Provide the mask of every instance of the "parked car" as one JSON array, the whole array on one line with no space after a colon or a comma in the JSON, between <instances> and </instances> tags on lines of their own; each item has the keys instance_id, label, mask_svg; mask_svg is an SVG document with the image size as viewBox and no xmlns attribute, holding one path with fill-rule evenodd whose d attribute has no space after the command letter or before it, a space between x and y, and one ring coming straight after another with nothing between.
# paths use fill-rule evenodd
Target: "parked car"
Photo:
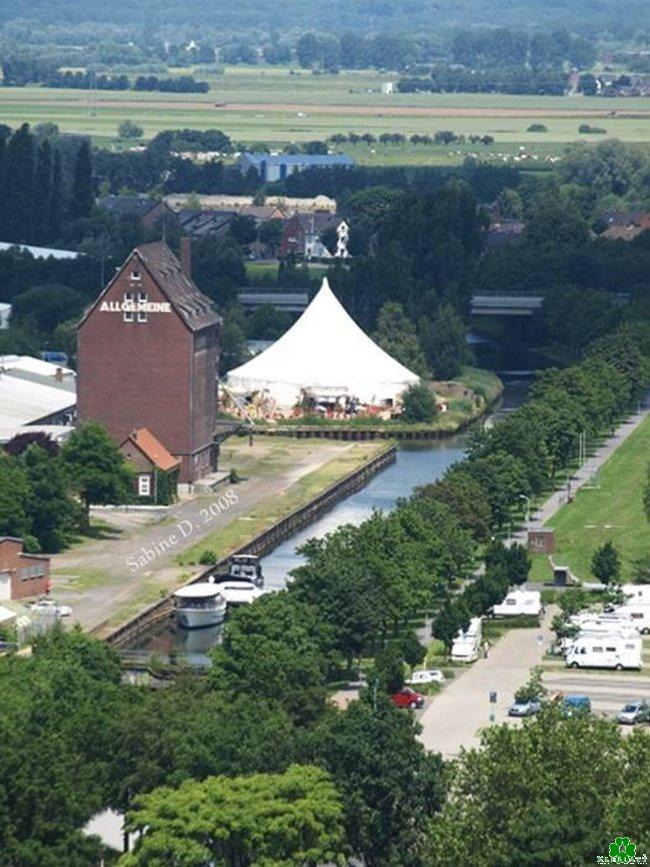
<instances>
[{"instance_id":1,"label":"parked car","mask_svg":"<svg viewBox=\"0 0 650 867\"><path fill-rule=\"evenodd\" d=\"M589 697L585 695L574 694L568 695L563 699L561 707L563 715L569 717L590 713L591 709L591 703Z\"/></svg>"},{"instance_id":2,"label":"parked car","mask_svg":"<svg viewBox=\"0 0 650 867\"><path fill-rule=\"evenodd\" d=\"M29 604L28 607L33 613L42 614L58 617L66 617L72 615L72 609L68 606L59 604L54 599L41 599L36 602Z\"/></svg>"},{"instance_id":3,"label":"parked car","mask_svg":"<svg viewBox=\"0 0 650 867\"><path fill-rule=\"evenodd\" d=\"M390 696L394 704L399 707L405 707L414 709L423 707L425 701L424 696L418 693L406 685L405 687Z\"/></svg>"},{"instance_id":4,"label":"parked car","mask_svg":"<svg viewBox=\"0 0 650 867\"><path fill-rule=\"evenodd\" d=\"M537 700L527 700L523 701L515 701L508 709L508 715L512 717L527 717L538 713L541 708L541 703Z\"/></svg>"},{"instance_id":5,"label":"parked car","mask_svg":"<svg viewBox=\"0 0 650 867\"><path fill-rule=\"evenodd\" d=\"M434 683L441 684L445 684L445 679L444 674L438 669L425 669L421 670L415 671L405 680L406 684L413 686L416 685L422 685Z\"/></svg>"},{"instance_id":6,"label":"parked car","mask_svg":"<svg viewBox=\"0 0 650 867\"><path fill-rule=\"evenodd\" d=\"M617 716L618 723L632 725L645 722L650 722L650 703L641 699L633 699L626 703L626 704Z\"/></svg>"}]
</instances>

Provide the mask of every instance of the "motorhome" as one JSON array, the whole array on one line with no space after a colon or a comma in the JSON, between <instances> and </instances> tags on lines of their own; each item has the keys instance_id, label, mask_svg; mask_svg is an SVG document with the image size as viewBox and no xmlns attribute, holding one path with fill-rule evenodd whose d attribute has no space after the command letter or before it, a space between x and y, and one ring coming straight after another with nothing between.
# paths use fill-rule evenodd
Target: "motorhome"
<instances>
[{"instance_id":1,"label":"motorhome","mask_svg":"<svg viewBox=\"0 0 650 867\"><path fill-rule=\"evenodd\" d=\"M524 615L539 616L542 610L541 595L539 591L517 590L510 591L502 602L493 607L493 613L495 617Z\"/></svg>"},{"instance_id":2,"label":"motorhome","mask_svg":"<svg viewBox=\"0 0 650 867\"><path fill-rule=\"evenodd\" d=\"M452 660L460 662L472 662L476 660L479 654L479 650L482 636L482 625L481 618L472 618L467 629L459 631L455 638L452 646L451 655Z\"/></svg>"},{"instance_id":3,"label":"motorhome","mask_svg":"<svg viewBox=\"0 0 650 867\"><path fill-rule=\"evenodd\" d=\"M650 634L650 602L646 604L641 604L629 601L622 606L616 609L616 614L626 617L641 634Z\"/></svg>"},{"instance_id":4,"label":"motorhome","mask_svg":"<svg viewBox=\"0 0 650 867\"><path fill-rule=\"evenodd\" d=\"M571 645L566 654L566 666L572 668L603 668L620 670L625 669L642 669L642 641L639 636L635 637L613 634L601 636L593 635L581 635Z\"/></svg>"},{"instance_id":5,"label":"motorhome","mask_svg":"<svg viewBox=\"0 0 650 867\"><path fill-rule=\"evenodd\" d=\"M626 598L626 605L634 603L635 604L650 605L650 584L624 584L621 588L623 594Z\"/></svg>"}]
</instances>

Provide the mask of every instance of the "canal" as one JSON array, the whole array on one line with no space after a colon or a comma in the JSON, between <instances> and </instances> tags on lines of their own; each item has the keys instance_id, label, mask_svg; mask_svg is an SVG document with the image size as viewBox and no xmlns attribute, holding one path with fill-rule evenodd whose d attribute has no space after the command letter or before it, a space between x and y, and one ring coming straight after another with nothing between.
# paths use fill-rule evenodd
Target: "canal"
<instances>
[{"instance_id":1,"label":"canal","mask_svg":"<svg viewBox=\"0 0 650 867\"><path fill-rule=\"evenodd\" d=\"M388 511L395 507L398 500L409 496L416 487L435 481L443 475L447 468L464 457L467 434L460 434L446 439L411 443L406 441L399 444L396 461L378 474L363 488L340 502L309 526L297 532L261 560L266 587L271 590L279 590L286 586L289 573L304 561L297 549L308 539L322 536L344 524L359 524L378 509ZM194 657L197 662L220 638L222 626L190 631L176 628L172 620L156 631L140 639L137 646L165 654L174 651ZM524 376L518 376L506 381L503 396L490 419L497 418L520 405L525 398L530 379Z\"/></svg>"}]
</instances>

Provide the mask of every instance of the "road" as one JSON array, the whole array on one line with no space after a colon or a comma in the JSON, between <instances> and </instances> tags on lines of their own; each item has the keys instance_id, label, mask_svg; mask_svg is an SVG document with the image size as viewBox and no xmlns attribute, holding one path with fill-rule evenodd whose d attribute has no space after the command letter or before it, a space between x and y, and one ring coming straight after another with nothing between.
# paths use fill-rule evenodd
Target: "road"
<instances>
[{"instance_id":1,"label":"road","mask_svg":"<svg viewBox=\"0 0 650 867\"><path fill-rule=\"evenodd\" d=\"M542 655L552 636L550 625L555 610L551 606L544 615L540 629L512 629L505 634L491 650L487 659L480 659L463 671L434 698L419 719L422 729L419 738L427 749L441 753L446 758L453 758L459 754L461 747L469 748L478 745L478 733L489 721L490 711L494 713L496 723L507 720L507 709L513 700L514 692L528 680L531 668L541 663ZM488 699L490 691L497 691L497 703L490 706ZM543 643L537 639L543 635Z\"/></svg>"},{"instance_id":2,"label":"road","mask_svg":"<svg viewBox=\"0 0 650 867\"><path fill-rule=\"evenodd\" d=\"M577 471L571 481L571 489L574 493L590 481L616 450L641 424L650 413L650 408L646 407L635 413L619 426L615 432ZM566 490L562 489L553 493L550 497L535 510L531 511L530 522L532 527L544 525L566 504L567 498ZM526 544L527 538L527 531L525 527L511 536L511 544L517 542Z\"/></svg>"}]
</instances>

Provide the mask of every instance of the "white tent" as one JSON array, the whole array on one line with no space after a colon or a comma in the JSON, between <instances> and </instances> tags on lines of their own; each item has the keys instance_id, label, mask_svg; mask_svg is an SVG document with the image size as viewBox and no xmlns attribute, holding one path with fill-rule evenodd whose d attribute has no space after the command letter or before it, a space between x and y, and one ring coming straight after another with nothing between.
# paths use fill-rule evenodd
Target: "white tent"
<instances>
[{"instance_id":1,"label":"white tent","mask_svg":"<svg viewBox=\"0 0 650 867\"><path fill-rule=\"evenodd\" d=\"M389 399L393 400L411 384L418 381L418 377L376 345L352 319L337 299L325 278L318 293L301 316L287 332L266 350L227 375L227 386L241 393L266 392L281 406L292 406L299 402L304 393L343 396L356 399L365 404L379 404Z\"/></svg>"}]
</instances>

